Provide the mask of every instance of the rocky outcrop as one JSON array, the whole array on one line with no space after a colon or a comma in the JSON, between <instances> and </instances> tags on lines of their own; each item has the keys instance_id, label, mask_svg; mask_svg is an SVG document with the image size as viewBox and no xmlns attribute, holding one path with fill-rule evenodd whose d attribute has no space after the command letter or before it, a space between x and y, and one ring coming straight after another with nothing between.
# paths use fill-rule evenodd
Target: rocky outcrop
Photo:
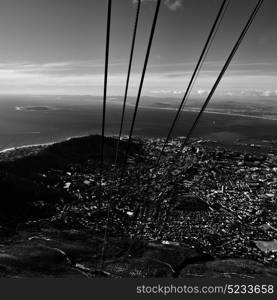
<instances>
[{"instance_id":1,"label":"rocky outcrop","mask_svg":"<svg viewBox=\"0 0 277 300\"><path fill-rule=\"evenodd\" d=\"M272 267L268 267L258 262L252 260L244 259L223 259L221 260L216 260L198 264L193 264L189 265L182 270L180 277L208 277L219 278L224 277L231 278L254 278L277 277L277 269Z\"/></svg>"},{"instance_id":2,"label":"rocky outcrop","mask_svg":"<svg viewBox=\"0 0 277 300\"><path fill-rule=\"evenodd\" d=\"M9 235L0 248L0 276L16 278L27 277L78 277L82 278L91 277L110 277L115 278L132 277L141 278L164 277L239 277L243 278L254 277L277 277L277 269L266 266L253 260L241 259L214 259L209 255L197 250L191 245L172 243L167 241L161 242L151 242L143 240L135 240L120 238L111 238L107 241L103 252L103 239L95 237L91 231L70 229L66 230L59 230L50 227L36 228L21 227L17 234L12 236Z\"/></svg>"}]
</instances>

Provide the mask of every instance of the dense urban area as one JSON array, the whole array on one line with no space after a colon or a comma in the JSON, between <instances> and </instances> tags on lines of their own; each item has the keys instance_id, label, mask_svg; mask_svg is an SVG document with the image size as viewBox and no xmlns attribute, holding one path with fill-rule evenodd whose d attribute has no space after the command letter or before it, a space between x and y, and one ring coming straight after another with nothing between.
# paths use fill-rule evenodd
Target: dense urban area
<instances>
[{"instance_id":1,"label":"dense urban area","mask_svg":"<svg viewBox=\"0 0 277 300\"><path fill-rule=\"evenodd\" d=\"M238 277L277 276L277 201L277 172L276 141L269 141L264 145L234 143L227 146L211 140L193 139L178 156L183 138L174 138L166 148L159 164L156 159L162 149L163 139L145 139L137 138L133 141L126 170L122 173L126 144L123 139L120 143L118 160L115 165L116 140L110 137L105 140L105 156L103 173L99 162L100 136L90 136L52 145L21 148L1 153L0 160L1 174L1 188L5 190L6 199L1 204L1 229L2 241L0 257L1 275L7 277L53 276L110 277L192 277L199 276Z\"/></svg>"}]
</instances>

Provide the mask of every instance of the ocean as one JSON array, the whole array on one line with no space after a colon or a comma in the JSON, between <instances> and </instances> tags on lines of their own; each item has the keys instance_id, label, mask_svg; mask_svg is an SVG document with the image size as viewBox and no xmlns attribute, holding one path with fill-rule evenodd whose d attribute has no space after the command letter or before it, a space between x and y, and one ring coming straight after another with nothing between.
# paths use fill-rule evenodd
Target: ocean
<instances>
[{"instance_id":1,"label":"ocean","mask_svg":"<svg viewBox=\"0 0 277 300\"><path fill-rule=\"evenodd\" d=\"M16 96L0 96L0 150L27 145L57 142L71 137L92 134L100 134L101 130L102 110L102 103L101 99L82 96L78 97ZM228 143L232 143L236 141L243 141L255 143L262 143L266 141L277 140L276 134L277 130L277 121L273 120L256 117L247 117L239 115L233 115L229 113L210 113L204 114L195 132L194 136ZM142 137L164 137L167 133L174 116L176 110L154 108L150 107L140 107L138 113L135 125L134 135ZM107 111L105 131L107 135L118 135L122 105L118 102L109 101L107 105ZM196 116L196 112L192 112L184 111L181 115L174 131L173 136L185 136L188 130ZM133 113L133 106L127 106L126 115L124 126L124 134L128 134L129 130L131 117Z\"/></svg>"}]
</instances>

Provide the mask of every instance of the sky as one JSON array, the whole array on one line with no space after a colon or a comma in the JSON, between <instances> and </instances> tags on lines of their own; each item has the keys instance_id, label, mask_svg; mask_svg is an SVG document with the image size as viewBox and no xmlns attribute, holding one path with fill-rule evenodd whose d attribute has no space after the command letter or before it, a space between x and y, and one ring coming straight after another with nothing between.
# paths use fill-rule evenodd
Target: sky
<instances>
[{"instance_id":1,"label":"sky","mask_svg":"<svg viewBox=\"0 0 277 300\"><path fill-rule=\"evenodd\" d=\"M0 0L0 94L69 95L103 95L105 40L107 0ZM144 96L181 98L184 92L222 0L162 0L161 7L142 93ZM252 97L277 98L277 0L265 0L263 5L216 92L217 97L230 97L242 99ZM256 3L256 0L230 0L230 4L201 71L192 91L193 96L203 96L208 93L239 34ZM111 39L108 90L108 96L122 96L124 92L136 7L136 0L113 0L112 7ZM156 0L144 0L141 7L129 92L129 96L136 96L156 3Z\"/></svg>"}]
</instances>

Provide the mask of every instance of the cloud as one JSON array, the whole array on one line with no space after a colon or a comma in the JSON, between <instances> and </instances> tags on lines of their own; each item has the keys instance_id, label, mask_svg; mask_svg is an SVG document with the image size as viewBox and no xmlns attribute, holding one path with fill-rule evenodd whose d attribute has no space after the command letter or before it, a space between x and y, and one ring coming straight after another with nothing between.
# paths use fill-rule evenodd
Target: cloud
<instances>
[{"instance_id":1,"label":"cloud","mask_svg":"<svg viewBox=\"0 0 277 300\"><path fill-rule=\"evenodd\" d=\"M86 60L82 61L63 61L59 62L37 63L24 62L6 63L0 63L0 71L6 71L15 73L28 74L51 74L55 75L66 76L74 74L88 74L99 73L104 70L104 61L98 60ZM122 60L114 60L109 63L109 67L112 71L115 68L125 67L128 61Z\"/></svg>"},{"instance_id":2,"label":"cloud","mask_svg":"<svg viewBox=\"0 0 277 300\"><path fill-rule=\"evenodd\" d=\"M208 95L209 93L209 91L207 90L197 90L197 94L200 95Z\"/></svg>"},{"instance_id":3,"label":"cloud","mask_svg":"<svg viewBox=\"0 0 277 300\"><path fill-rule=\"evenodd\" d=\"M38 63L30 62L24 62L0 63L0 90L2 94L9 94L13 93L22 94L85 94L102 95L104 78L103 73L103 62L101 61L67 61ZM247 74L236 70L231 72L226 73L215 93L215 97L221 96L247 97L261 97L269 99L277 97L277 91L276 87L277 73L271 72L255 72L246 70ZM182 97L191 77L191 71L165 71L160 69L155 71L150 68L146 75L143 87L143 95L150 95L174 97ZM123 60L114 60L110 69L108 79L109 94L111 96L124 94L126 79L126 62ZM196 81L192 90L191 95L195 97L205 97L208 93L216 80L218 72L207 70L203 70ZM129 95L136 96L141 76L140 70L131 72Z\"/></svg>"},{"instance_id":4,"label":"cloud","mask_svg":"<svg viewBox=\"0 0 277 300\"><path fill-rule=\"evenodd\" d=\"M265 90L267 91L263 91L262 94L263 96L268 97L273 97L277 96L277 90Z\"/></svg>"},{"instance_id":5,"label":"cloud","mask_svg":"<svg viewBox=\"0 0 277 300\"><path fill-rule=\"evenodd\" d=\"M182 0L165 0L164 3L171 11L175 11L180 8L182 7Z\"/></svg>"},{"instance_id":6,"label":"cloud","mask_svg":"<svg viewBox=\"0 0 277 300\"><path fill-rule=\"evenodd\" d=\"M253 89L247 89L245 90L237 90L232 91L224 90L216 91L215 96L230 97L243 97L255 97L270 98L277 97L277 90L271 89L273 90ZM170 96L179 95L183 95L185 91L184 90L162 89L155 89L155 90L148 91L152 94L163 96L164 95ZM192 91L191 95L194 97L205 97L209 95L210 90L199 89L201 90L196 90Z\"/></svg>"},{"instance_id":7,"label":"cloud","mask_svg":"<svg viewBox=\"0 0 277 300\"><path fill-rule=\"evenodd\" d=\"M156 90L151 90L150 93L152 94L167 95L179 95L184 93L184 91L183 90L179 90L165 89L158 89Z\"/></svg>"},{"instance_id":8,"label":"cloud","mask_svg":"<svg viewBox=\"0 0 277 300\"><path fill-rule=\"evenodd\" d=\"M182 7L183 2L182 1L184 0L164 0L163 2L166 7L170 10L172 11L176 11L178 9ZM142 0L142 2L156 2L156 0ZM133 4L135 4L139 1L137 0L132 0Z\"/></svg>"},{"instance_id":9,"label":"cloud","mask_svg":"<svg viewBox=\"0 0 277 300\"><path fill-rule=\"evenodd\" d=\"M265 98L273 97L277 97L277 90L275 89L266 89L268 90L260 89L242 89L242 90L235 92L237 93L232 93L232 96L255 97L267 97Z\"/></svg>"},{"instance_id":10,"label":"cloud","mask_svg":"<svg viewBox=\"0 0 277 300\"><path fill-rule=\"evenodd\" d=\"M161 90L154 90L150 91L150 93L155 94L162 95L163 94L164 95L168 94L172 94L172 90L168 89L170 90L159 89Z\"/></svg>"}]
</instances>

